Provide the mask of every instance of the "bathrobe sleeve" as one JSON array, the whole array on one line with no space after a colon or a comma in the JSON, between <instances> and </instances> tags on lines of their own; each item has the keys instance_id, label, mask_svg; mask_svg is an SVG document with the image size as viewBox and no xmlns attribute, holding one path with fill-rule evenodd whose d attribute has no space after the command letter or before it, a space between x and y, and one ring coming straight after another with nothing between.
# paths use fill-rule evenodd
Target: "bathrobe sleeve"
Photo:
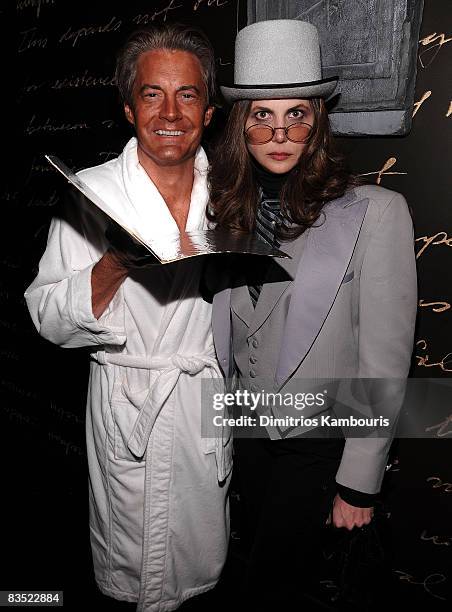
<instances>
[{"instance_id":1,"label":"bathrobe sleeve","mask_svg":"<svg viewBox=\"0 0 452 612\"><path fill-rule=\"evenodd\" d=\"M417 281L412 220L404 197L397 192L384 208L379 220L369 239L361 270L359 301L359 367L358 378L379 379L375 386L379 402L372 406L376 417L382 411L396 421L403 401L407 376L411 362L417 306ZM376 493L380 490L385 470L387 458L393 435L377 438L347 438L336 480L340 485L371 494Z\"/></svg>"},{"instance_id":2,"label":"bathrobe sleeve","mask_svg":"<svg viewBox=\"0 0 452 612\"><path fill-rule=\"evenodd\" d=\"M123 345L126 339L124 323L124 300L122 286L118 291L106 310L98 320L93 315L91 301L91 276L92 268L106 250L107 244L104 235L107 219L100 211L81 194L71 187L65 195L61 215L52 219L49 231L47 245L39 264L39 272L25 293L26 302L33 321L40 335L52 342L63 347L78 347L102 345Z\"/></svg>"}]
</instances>

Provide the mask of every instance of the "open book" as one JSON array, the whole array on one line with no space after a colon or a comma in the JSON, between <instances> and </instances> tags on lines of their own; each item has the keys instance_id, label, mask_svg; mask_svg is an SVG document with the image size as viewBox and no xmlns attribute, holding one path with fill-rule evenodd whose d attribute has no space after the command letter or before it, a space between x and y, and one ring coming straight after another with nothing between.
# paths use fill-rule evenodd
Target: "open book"
<instances>
[{"instance_id":1,"label":"open book","mask_svg":"<svg viewBox=\"0 0 452 612\"><path fill-rule=\"evenodd\" d=\"M52 155L45 155L46 159L74 186L103 212L112 219L142 245L163 264L169 263L194 256L218 253L235 253L259 255L263 255L281 258L289 258L287 254L269 245L252 234L237 234L224 230L213 229L183 232L156 236L151 239L143 237L137 229L129 227L126 221L119 216L108 203L104 202L95 192L57 157Z\"/></svg>"}]
</instances>

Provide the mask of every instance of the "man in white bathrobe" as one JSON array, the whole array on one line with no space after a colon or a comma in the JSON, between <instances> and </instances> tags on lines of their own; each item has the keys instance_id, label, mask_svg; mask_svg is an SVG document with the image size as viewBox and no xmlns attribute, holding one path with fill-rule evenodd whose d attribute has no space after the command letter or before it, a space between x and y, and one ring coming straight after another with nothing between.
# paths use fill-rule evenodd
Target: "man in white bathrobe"
<instances>
[{"instance_id":1,"label":"man in white bathrobe","mask_svg":"<svg viewBox=\"0 0 452 612\"><path fill-rule=\"evenodd\" d=\"M218 580L226 555L229 531L227 488L231 465L231 444L227 439L201 438L201 377L220 377L211 335L211 306L198 295L202 258L196 257L172 265L139 265L129 252L112 247L104 234L109 221L93 204L73 192L64 218L53 218L47 246L36 278L24 294L33 320L41 335L62 347L92 346L86 425L89 476L90 532L96 582L103 593L120 600L138 602L138 611L157 612L176 609L185 599L211 589ZM127 119L135 127L136 137L128 141L120 157L78 173L82 179L124 217L150 235L205 228L207 158L200 144L203 128L209 124L214 110L210 103L215 89L213 53L207 40L196 29L167 26L132 35L118 59L116 76Z\"/></svg>"}]
</instances>

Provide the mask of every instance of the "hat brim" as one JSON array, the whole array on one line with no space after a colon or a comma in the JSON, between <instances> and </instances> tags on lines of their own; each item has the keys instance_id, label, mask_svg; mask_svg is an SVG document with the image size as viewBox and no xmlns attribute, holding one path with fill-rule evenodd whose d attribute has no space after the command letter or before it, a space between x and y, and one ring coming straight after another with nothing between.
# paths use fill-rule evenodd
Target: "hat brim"
<instances>
[{"instance_id":1,"label":"hat brim","mask_svg":"<svg viewBox=\"0 0 452 612\"><path fill-rule=\"evenodd\" d=\"M230 105L236 101L243 100L282 99L320 97L327 98L332 94L336 87L338 82L338 77L332 77L318 81L314 81L305 83L301 83L255 86L257 85L237 85L233 87L221 86L220 88L224 98Z\"/></svg>"}]
</instances>

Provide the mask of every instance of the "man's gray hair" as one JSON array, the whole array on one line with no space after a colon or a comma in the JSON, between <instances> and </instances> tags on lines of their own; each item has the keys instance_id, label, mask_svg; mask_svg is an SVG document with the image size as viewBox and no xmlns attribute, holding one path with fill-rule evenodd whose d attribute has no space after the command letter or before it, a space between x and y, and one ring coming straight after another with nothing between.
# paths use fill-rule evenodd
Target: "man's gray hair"
<instances>
[{"instance_id":1,"label":"man's gray hair","mask_svg":"<svg viewBox=\"0 0 452 612\"><path fill-rule=\"evenodd\" d=\"M216 70L214 53L211 43L203 31L197 27L176 23L153 26L133 32L129 37L120 51L117 58L115 77L117 86L123 103L133 106L133 90L137 69L137 63L140 55L146 52L160 49L186 51L196 56L200 62L202 75L206 88L207 102L211 104L216 102L217 94L215 71Z\"/></svg>"}]
</instances>

